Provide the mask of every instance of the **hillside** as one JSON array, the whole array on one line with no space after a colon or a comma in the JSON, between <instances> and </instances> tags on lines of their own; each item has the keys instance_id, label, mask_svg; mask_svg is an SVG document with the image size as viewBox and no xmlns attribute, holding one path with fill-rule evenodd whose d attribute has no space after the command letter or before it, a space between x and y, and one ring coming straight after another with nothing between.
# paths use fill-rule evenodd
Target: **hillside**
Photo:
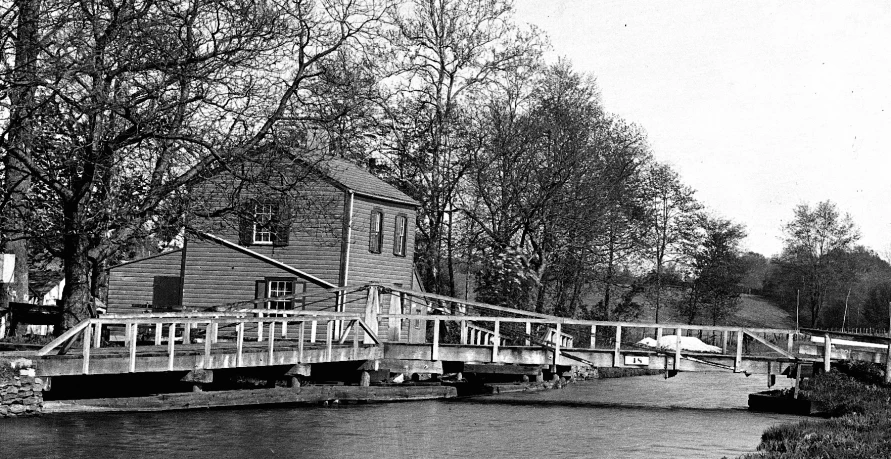
<instances>
[{"instance_id":1,"label":"hillside","mask_svg":"<svg viewBox=\"0 0 891 459\"><path fill-rule=\"evenodd\" d=\"M717 325L739 326L757 328L795 328L795 319L789 313L760 296L745 294L741 294L739 307L735 314L727 321ZM675 311L668 311L662 310L660 314L660 322L685 322L676 316ZM646 308L639 321L644 322L654 322L654 313L650 308ZM706 324L705 318L698 323Z\"/></svg>"}]
</instances>

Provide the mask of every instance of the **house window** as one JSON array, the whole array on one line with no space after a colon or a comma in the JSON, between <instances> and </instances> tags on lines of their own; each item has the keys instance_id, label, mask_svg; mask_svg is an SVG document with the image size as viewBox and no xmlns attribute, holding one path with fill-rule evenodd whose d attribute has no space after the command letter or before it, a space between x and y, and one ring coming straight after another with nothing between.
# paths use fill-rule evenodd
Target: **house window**
<instances>
[{"instance_id":1,"label":"house window","mask_svg":"<svg viewBox=\"0 0 891 459\"><path fill-rule=\"evenodd\" d=\"M276 204L266 203L256 203L255 207L253 229L253 238L252 242L255 244L272 244L275 239L275 233L274 222L278 210Z\"/></svg>"},{"instance_id":2,"label":"house window","mask_svg":"<svg viewBox=\"0 0 891 459\"><path fill-rule=\"evenodd\" d=\"M404 215L397 215L395 218L394 243L393 251L394 255L401 256L405 256L406 254L407 217Z\"/></svg>"},{"instance_id":3,"label":"house window","mask_svg":"<svg viewBox=\"0 0 891 459\"><path fill-rule=\"evenodd\" d=\"M269 278L263 280L257 281L256 298L273 298L298 294L305 293L306 289L306 284L295 279ZM273 310L280 310L305 309L305 297L294 298L278 300L271 300L263 303L263 308Z\"/></svg>"},{"instance_id":4,"label":"house window","mask_svg":"<svg viewBox=\"0 0 891 459\"><path fill-rule=\"evenodd\" d=\"M376 209L372 211L370 220L369 241L369 251L373 253L381 253L383 237L383 214L381 210Z\"/></svg>"}]
</instances>

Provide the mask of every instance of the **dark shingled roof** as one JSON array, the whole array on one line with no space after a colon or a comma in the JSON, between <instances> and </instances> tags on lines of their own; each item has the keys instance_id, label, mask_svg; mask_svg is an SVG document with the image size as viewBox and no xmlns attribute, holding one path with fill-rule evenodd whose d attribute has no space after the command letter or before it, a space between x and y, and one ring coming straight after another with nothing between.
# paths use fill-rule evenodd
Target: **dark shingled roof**
<instances>
[{"instance_id":1,"label":"dark shingled roof","mask_svg":"<svg viewBox=\"0 0 891 459\"><path fill-rule=\"evenodd\" d=\"M416 206L420 205L417 201L358 166L345 160L339 159L326 159L320 166L330 178L356 194Z\"/></svg>"}]
</instances>

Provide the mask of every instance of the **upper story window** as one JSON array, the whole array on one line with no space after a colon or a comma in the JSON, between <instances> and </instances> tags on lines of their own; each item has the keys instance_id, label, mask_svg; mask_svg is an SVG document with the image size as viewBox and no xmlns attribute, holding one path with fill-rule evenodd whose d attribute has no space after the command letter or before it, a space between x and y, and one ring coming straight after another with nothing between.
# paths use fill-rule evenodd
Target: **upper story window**
<instances>
[{"instance_id":1,"label":"upper story window","mask_svg":"<svg viewBox=\"0 0 891 459\"><path fill-rule=\"evenodd\" d=\"M400 214L395 217L394 243L393 250L394 255L401 256L405 256L406 254L407 237L408 227L408 221L406 216Z\"/></svg>"},{"instance_id":2,"label":"upper story window","mask_svg":"<svg viewBox=\"0 0 891 459\"><path fill-rule=\"evenodd\" d=\"M255 244L270 245L274 242L275 236L275 231L274 224L278 209L277 205L269 203L255 203L254 221L252 231L253 236L251 241Z\"/></svg>"},{"instance_id":3,"label":"upper story window","mask_svg":"<svg viewBox=\"0 0 891 459\"><path fill-rule=\"evenodd\" d=\"M383 238L383 214L381 210L376 209L371 212L370 220L369 239L369 251L373 253L381 253Z\"/></svg>"},{"instance_id":4,"label":"upper story window","mask_svg":"<svg viewBox=\"0 0 891 459\"><path fill-rule=\"evenodd\" d=\"M287 206L282 206L278 202L265 200L251 200L242 205L240 213L239 243L244 246L259 245L284 246L288 245L290 228L288 214L282 210Z\"/></svg>"}]
</instances>

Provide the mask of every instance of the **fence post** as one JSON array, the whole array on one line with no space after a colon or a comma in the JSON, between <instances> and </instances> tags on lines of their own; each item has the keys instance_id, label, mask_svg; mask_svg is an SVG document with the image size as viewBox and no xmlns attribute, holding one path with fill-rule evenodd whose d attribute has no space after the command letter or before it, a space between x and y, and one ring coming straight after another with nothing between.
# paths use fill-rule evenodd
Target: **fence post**
<instances>
[{"instance_id":1,"label":"fence post","mask_svg":"<svg viewBox=\"0 0 891 459\"><path fill-rule=\"evenodd\" d=\"M160 345L162 344L163 332L162 323L158 322L160 323L156 323L155 328L155 337L154 344L156 345Z\"/></svg>"},{"instance_id":2,"label":"fence post","mask_svg":"<svg viewBox=\"0 0 891 459\"><path fill-rule=\"evenodd\" d=\"M728 338L729 333L726 329L722 333L722 354L726 354L727 352L729 337Z\"/></svg>"},{"instance_id":3,"label":"fence post","mask_svg":"<svg viewBox=\"0 0 891 459\"><path fill-rule=\"evenodd\" d=\"M301 321L298 322L299 326L298 333L298 363L304 363L304 349L305 327L305 322Z\"/></svg>"},{"instance_id":4,"label":"fence post","mask_svg":"<svg viewBox=\"0 0 891 459\"><path fill-rule=\"evenodd\" d=\"M737 333L736 357L734 363L734 372L739 372L741 365L742 358L743 338L744 333L741 328Z\"/></svg>"},{"instance_id":5,"label":"fence post","mask_svg":"<svg viewBox=\"0 0 891 459\"><path fill-rule=\"evenodd\" d=\"M268 336L267 341L268 339L268 348L267 365L273 365L274 352L273 347L274 347L275 331L275 322L269 322Z\"/></svg>"},{"instance_id":6,"label":"fence post","mask_svg":"<svg viewBox=\"0 0 891 459\"><path fill-rule=\"evenodd\" d=\"M263 340L263 329L264 327L263 322L259 321L257 323L258 328L257 329L257 341L260 342ZM257 318L263 318L265 314L261 311L257 311Z\"/></svg>"},{"instance_id":7,"label":"fence post","mask_svg":"<svg viewBox=\"0 0 891 459\"><path fill-rule=\"evenodd\" d=\"M460 344L464 345L468 344L468 330L467 323L465 320L461 320L460 323Z\"/></svg>"},{"instance_id":8,"label":"fence post","mask_svg":"<svg viewBox=\"0 0 891 459\"><path fill-rule=\"evenodd\" d=\"M176 323L174 322L169 325L168 330L168 371L172 371L174 366L175 338Z\"/></svg>"},{"instance_id":9,"label":"fence post","mask_svg":"<svg viewBox=\"0 0 891 459\"><path fill-rule=\"evenodd\" d=\"M592 325L591 327L590 334L590 349L596 349L596 325Z\"/></svg>"},{"instance_id":10,"label":"fence post","mask_svg":"<svg viewBox=\"0 0 891 459\"><path fill-rule=\"evenodd\" d=\"M531 345L531 339L532 331L531 322L527 321L526 323L525 321L525 335L526 333L525 343L526 347Z\"/></svg>"},{"instance_id":11,"label":"fence post","mask_svg":"<svg viewBox=\"0 0 891 459\"><path fill-rule=\"evenodd\" d=\"M440 322L437 318L433 318L433 339L431 355L431 360L439 360L439 322Z\"/></svg>"},{"instance_id":12,"label":"fence post","mask_svg":"<svg viewBox=\"0 0 891 459\"><path fill-rule=\"evenodd\" d=\"M891 383L891 343L889 343L887 349L885 365L885 371L884 382L887 384Z\"/></svg>"},{"instance_id":13,"label":"fence post","mask_svg":"<svg viewBox=\"0 0 891 459\"><path fill-rule=\"evenodd\" d=\"M333 357L333 332L334 322L328 319L326 329L326 362L331 362Z\"/></svg>"},{"instance_id":14,"label":"fence post","mask_svg":"<svg viewBox=\"0 0 891 459\"><path fill-rule=\"evenodd\" d=\"M499 349L500 341L500 323L497 319L494 322L494 332L492 350L492 357L491 361L496 362L498 361L497 357Z\"/></svg>"},{"instance_id":15,"label":"fence post","mask_svg":"<svg viewBox=\"0 0 891 459\"><path fill-rule=\"evenodd\" d=\"M657 327L656 339L657 343L657 348L659 344L658 344L661 339L663 335L663 328L661 327Z\"/></svg>"},{"instance_id":16,"label":"fence post","mask_svg":"<svg viewBox=\"0 0 891 459\"><path fill-rule=\"evenodd\" d=\"M83 332L83 359L82 374L89 374L90 347L92 344L92 335L91 337L92 328L88 323Z\"/></svg>"},{"instance_id":17,"label":"fence post","mask_svg":"<svg viewBox=\"0 0 891 459\"><path fill-rule=\"evenodd\" d=\"M138 325L134 323L128 324L129 328L129 343L130 347L129 364L129 372L135 372L136 354L136 346Z\"/></svg>"},{"instance_id":18,"label":"fence post","mask_svg":"<svg viewBox=\"0 0 891 459\"><path fill-rule=\"evenodd\" d=\"M824 356L824 371L828 373L830 371L831 363L831 339L829 334L825 334L824 337L825 341Z\"/></svg>"},{"instance_id":19,"label":"fence post","mask_svg":"<svg viewBox=\"0 0 891 459\"><path fill-rule=\"evenodd\" d=\"M615 343L614 352L613 367L620 367L621 365L619 361L620 357L621 341L622 332L622 328L619 324L616 327Z\"/></svg>"},{"instance_id":20,"label":"fence post","mask_svg":"<svg viewBox=\"0 0 891 459\"><path fill-rule=\"evenodd\" d=\"M794 340L794 336L793 332L788 334L787 343L787 350L790 354L793 352L794 344L793 345Z\"/></svg>"},{"instance_id":21,"label":"fence post","mask_svg":"<svg viewBox=\"0 0 891 459\"><path fill-rule=\"evenodd\" d=\"M560 353L560 340L555 338L554 348L553 361L553 365L556 366L558 362L558 358ZM561 333L561 323L557 321L556 326L556 335L559 337Z\"/></svg>"},{"instance_id":22,"label":"fence post","mask_svg":"<svg viewBox=\"0 0 891 459\"><path fill-rule=\"evenodd\" d=\"M213 340L211 339L212 337L213 322L208 322L208 323L205 329L204 351L204 356L203 369L209 369L210 367L211 349Z\"/></svg>"},{"instance_id":23,"label":"fence post","mask_svg":"<svg viewBox=\"0 0 891 459\"><path fill-rule=\"evenodd\" d=\"M101 330L102 324L100 323L96 323L95 325L94 336L94 347L98 349L101 345Z\"/></svg>"},{"instance_id":24,"label":"fence post","mask_svg":"<svg viewBox=\"0 0 891 459\"><path fill-rule=\"evenodd\" d=\"M680 363L681 357L682 341L681 337L684 329L678 328L675 330L676 342L676 349L674 363L674 369L679 370Z\"/></svg>"},{"instance_id":25,"label":"fence post","mask_svg":"<svg viewBox=\"0 0 891 459\"><path fill-rule=\"evenodd\" d=\"M192 324L187 322L188 323L184 323L183 336L183 343L184 345L191 344L190 335Z\"/></svg>"}]
</instances>

